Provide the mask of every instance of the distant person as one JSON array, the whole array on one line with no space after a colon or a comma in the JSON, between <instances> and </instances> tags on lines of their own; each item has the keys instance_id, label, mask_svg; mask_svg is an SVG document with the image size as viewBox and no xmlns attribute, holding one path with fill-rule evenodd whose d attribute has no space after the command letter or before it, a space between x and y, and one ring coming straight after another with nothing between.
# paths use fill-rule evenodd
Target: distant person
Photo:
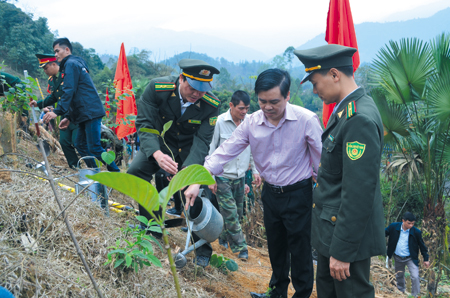
<instances>
[{"instance_id":1,"label":"distant person","mask_svg":"<svg viewBox=\"0 0 450 298\"><path fill-rule=\"evenodd\" d=\"M8 73L0 71L1 80L0 83L0 96L4 96L5 95L4 92L7 92L9 89L8 85L12 88L14 88L16 84L22 83L21 82L20 78L12 75Z\"/></svg>"},{"instance_id":2,"label":"distant person","mask_svg":"<svg viewBox=\"0 0 450 298\"><path fill-rule=\"evenodd\" d=\"M216 184L209 186L210 190L216 194L217 198L224 221L224 227L219 239L219 244L226 248L229 246L233 253L239 253L238 258L248 260L248 252L246 240L240 224L243 218L243 214L245 189L245 174L249 164L251 163L255 179L257 184L261 183L259 175L255 167L249 146L236 158L224 165L224 173L218 176L215 176ZM209 156L225 141L231 137L233 132L244 120L247 116L250 104L250 96L244 91L239 90L233 93L229 106L229 110L219 116L216 125L209 152Z\"/></svg>"},{"instance_id":3,"label":"distant person","mask_svg":"<svg viewBox=\"0 0 450 298\"><path fill-rule=\"evenodd\" d=\"M48 81L48 86L47 90L50 94L43 100L37 102L33 100L30 103L31 106L38 106L40 109L44 109L50 106L53 107L59 100L63 94L63 82L62 73L58 71L60 68L56 61L54 54L35 54L39 61L39 67L43 69L47 76L49 76ZM72 122L66 129L61 129L59 139L64 154L68 163L70 168L76 168L79 159L75 150L76 138L77 137L78 125ZM61 120L66 118L66 116L62 115ZM52 110L48 110L47 112Z\"/></svg>"},{"instance_id":4,"label":"distant person","mask_svg":"<svg viewBox=\"0 0 450 298\"><path fill-rule=\"evenodd\" d=\"M305 66L306 75L301 82L309 80L312 84L313 90L325 104L337 103L321 138L323 147L314 195L312 218L312 245L318 252L316 283L318 298L373 298L375 294L373 286L370 281L370 257L385 253L383 229L384 225L384 217L380 184L380 167L384 133L381 117L373 100L365 93L364 88L356 86L353 76L352 56L357 49L331 44L306 50L297 50L293 52Z\"/></svg>"},{"instance_id":5,"label":"distant person","mask_svg":"<svg viewBox=\"0 0 450 298\"><path fill-rule=\"evenodd\" d=\"M63 93L59 99L58 106L53 111L46 114L43 119L46 123L58 116L64 116L67 118L62 119L59 126L60 129L67 129L71 123L75 123L79 125L75 146L81 156L94 156L100 161L107 165L108 171L118 172L120 171L114 161L109 165L104 162L101 155L105 151L101 145L101 120L105 115L105 110L92 80L89 74L89 70L86 63L82 58L72 55L72 46L70 42L67 38L59 38L53 42L53 47L57 61L60 63L60 71L63 82L61 83ZM86 164L93 169L97 167L93 159L85 159Z\"/></svg>"},{"instance_id":6,"label":"distant person","mask_svg":"<svg viewBox=\"0 0 450 298\"><path fill-rule=\"evenodd\" d=\"M211 93L214 74L219 74L219 70L203 61L192 59L183 59L178 63L182 71L180 75L156 78L150 81L137 104L136 128L140 141L140 148L129 168L128 173L141 178L149 182L153 180L153 175L161 169L172 176L182 169L190 165L197 164L203 165L206 156L208 152L219 112L220 101ZM196 264L205 267L209 264L209 260L212 254L212 249L210 245L204 245L196 249ZM175 207L166 211L170 215L180 217L183 211L182 201L177 192L174 196ZM169 121L173 121L172 125L164 136L165 144L162 138L156 135L139 131L143 128L155 129L160 132L163 130L163 125ZM150 219L151 215L145 208L139 206L140 215ZM198 239L194 233L193 235L194 240ZM171 159L173 154L175 161ZM158 173L164 175L164 171Z\"/></svg>"},{"instance_id":7,"label":"distant person","mask_svg":"<svg viewBox=\"0 0 450 298\"><path fill-rule=\"evenodd\" d=\"M407 266L410 273L412 290L411 295L417 298L420 294L419 261L418 256L419 248L424 260L424 264L427 269L430 265L428 251L422 238L422 232L414 226L417 218L410 212L406 212L402 218L402 222L391 223L385 230L386 237L389 237L388 241L387 256L394 259L397 284L397 288L403 293L405 293L405 266Z\"/></svg>"},{"instance_id":8,"label":"distant person","mask_svg":"<svg viewBox=\"0 0 450 298\"><path fill-rule=\"evenodd\" d=\"M317 170L319 166L322 130L317 115L307 109L289 104L290 94L290 76L288 72L280 69L268 69L260 74L256 80L254 89L261 109L248 116L234 131L231 137L221 144L205 161L205 167L213 175L222 175L225 165L250 146L256 168L265 181L261 197L264 209L264 224L267 237L269 256L272 268L272 276L269 286L272 290L269 294L251 293L252 297L269 297L273 298L286 297L291 277L295 291L294 298L310 297L313 286L313 268L310 243L311 235L312 177L316 175L313 169ZM185 192L187 203L193 206L199 190L199 185L191 185Z\"/></svg>"}]
</instances>

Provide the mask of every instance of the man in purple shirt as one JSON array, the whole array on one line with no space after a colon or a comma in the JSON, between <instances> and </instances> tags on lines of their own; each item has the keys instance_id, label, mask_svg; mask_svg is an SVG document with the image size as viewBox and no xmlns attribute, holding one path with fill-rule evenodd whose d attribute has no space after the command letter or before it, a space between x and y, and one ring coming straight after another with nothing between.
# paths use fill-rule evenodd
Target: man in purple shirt
<instances>
[{"instance_id":1,"label":"man in purple shirt","mask_svg":"<svg viewBox=\"0 0 450 298\"><path fill-rule=\"evenodd\" d=\"M230 138L206 158L204 166L214 175L221 175L225 164L240 154L246 147L250 145L256 168L265 181L262 193L262 199L264 207L264 220L267 237L269 254L273 273L269 286L272 290L269 295L252 293L252 297L287 297L290 269L293 286L296 292L293 297L310 297L313 285L313 271L310 242L311 234L312 177L316 178L322 146L321 139L322 130L317 115L308 110L288 103L289 99L290 77L286 71L278 69L269 69L260 74L255 84L255 89L261 109L248 117L236 129ZM185 192L187 206L193 204L198 193L199 185L191 185Z\"/></svg>"}]
</instances>

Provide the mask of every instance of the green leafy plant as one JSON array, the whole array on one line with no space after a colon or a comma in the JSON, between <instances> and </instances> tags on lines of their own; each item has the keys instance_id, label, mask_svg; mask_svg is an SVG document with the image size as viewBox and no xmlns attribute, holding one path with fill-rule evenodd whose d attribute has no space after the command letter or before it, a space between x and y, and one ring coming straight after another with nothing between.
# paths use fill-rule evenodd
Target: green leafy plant
<instances>
[{"instance_id":1,"label":"green leafy plant","mask_svg":"<svg viewBox=\"0 0 450 298\"><path fill-rule=\"evenodd\" d=\"M105 109L106 115L103 119L103 123L110 128L115 128L122 124L128 126L134 123L136 119L136 115L127 115L116 124L117 109L121 102L134 94L135 94L135 88L130 89L118 90L116 87L116 82L110 79L101 85L106 89L108 93L101 93L100 91L98 95L105 96L104 104L106 101L106 96L108 96L109 100L107 105L105 105ZM117 91L124 91L116 97L115 95Z\"/></svg>"},{"instance_id":2,"label":"green leafy plant","mask_svg":"<svg viewBox=\"0 0 450 298\"><path fill-rule=\"evenodd\" d=\"M223 274L228 274L228 271L237 271L238 267L237 263L233 260L223 256L223 254L220 255L214 254L211 257L210 262L211 266L215 267L221 270Z\"/></svg>"},{"instance_id":3,"label":"green leafy plant","mask_svg":"<svg viewBox=\"0 0 450 298\"><path fill-rule=\"evenodd\" d=\"M115 160L116 156L115 152L111 150L112 151L104 152L101 154L101 158L102 156L103 161L109 165Z\"/></svg>"},{"instance_id":4,"label":"green leafy plant","mask_svg":"<svg viewBox=\"0 0 450 298\"><path fill-rule=\"evenodd\" d=\"M144 216L138 216L135 218L148 227L145 229L141 229L137 226L132 228L127 224L126 228L122 228L120 229L125 237L129 235L136 240L134 241L129 241L125 238L116 240L116 246L109 247L109 249L114 249L107 254L108 260L104 265L107 265L114 262L114 268L120 268L125 270L128 268L134 269L136 273L145 266L150 266L153 264L159 267L163 267L160 261L155 255L151 241L155 242L162 249L158 241L151 235L146 235L148 231L162 232L157 223L153 222L153 220L148 221ZM124 242L126 246L122 246Z\"/></svg>"},{"instance_id":5,"label":"green leafy plant","mask_svg":"<svg viewBox=\"0 0 450 298\"><path fill-rule=\"evenodd\" d=\"M157 224L160 226L163 237L164 244L168 257L177 293L177 297L181 298L181 291L175 264L173 258L166 229L164 225L165 211L169 200L174 193L192 184L198 184L213 185L215 181L207 170L202 165L191 165L177 173L171 180L168 187L159 193L152 184L138 177L126 173L108 172L103 172L93 175L88 175L85 177L99 182L120 192L131 197L148 211ZM162 210L156 216L155 211L158 210Z\"/></svg>"},{"instance_id":6,"label":"green leafy plant","mask_svg":"<svg viewBox=\"0 0 450 298\"><path fill-rule=\"evenodd\" d=\"M4 76L0 75L0 84L4 84L4 97L0 97L0 104L4 112L9 112L13 114L18 113L24 110L29 110L30 108L29 104L30 99L37 100L37 96L33 94L33 90L37 90L37 84L35 79L28 77L18 83L13 87L6 82ZM0 71L2 68L3 64L0 64Z\"/></svg>"},{"instance_id":7,"label":"green leafy plant","mask_svg":"<svg viewBox=\"0 0 450 298\"><path fill-rule=\"evenodd\" d=\"M383 122L385 141L394 150L392 165L387 170L398 168L397 177L407 174L409 183L418 197L423 203L423 217L422 228L431 258L431 262L440 270L427 270L430 292L427 297L435 297L443 266L449 267L443 263L448 257L448 250L444 247L447 222L445 215L445 205L447 201L445 185L449 179L450 169L450 113L450 53L450 34L441 34L429 42L424 42L416 38L408 39L402 39L398 42L392 41L381 50L373 64L374 79L379 88L371 94L378 108ZM433 235L431 240L427 235Z\"/></svg>"}]
</instances>

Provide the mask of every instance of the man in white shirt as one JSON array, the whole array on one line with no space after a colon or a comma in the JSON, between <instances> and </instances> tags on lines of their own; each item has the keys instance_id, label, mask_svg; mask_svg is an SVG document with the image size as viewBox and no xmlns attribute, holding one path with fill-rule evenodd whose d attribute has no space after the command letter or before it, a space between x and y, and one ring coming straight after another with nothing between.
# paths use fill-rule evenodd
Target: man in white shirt
<instances>
[{"instance_id":1,"label":"man in white shirt","mask_svg":"<svg viewBox=\"0 0 450 298\"><path fill-rule=\"evenodd\" d=\"M240 225L243 215L244 192L245 182L245 174L250 162L254 176L255 182L258 186L261 182L260 176L255 167L250 150L249 145L238 157L227 163L224 167L224 173L220 176L215 176L216 184L210 186L211 191L216 194L220 208L220 211L224 219L224 228L219 238L219 243L226 248L230 247L233 253L239 252L238 258L248 260L248 253L246 241ZM250 96L244 91L238 90L233 94L229 104L230 109L218 117L212 141L210 147L209 156L225 141L230 138L233 132L244 120L247 115L250 103Z\"/></svg>"}]
</instances>

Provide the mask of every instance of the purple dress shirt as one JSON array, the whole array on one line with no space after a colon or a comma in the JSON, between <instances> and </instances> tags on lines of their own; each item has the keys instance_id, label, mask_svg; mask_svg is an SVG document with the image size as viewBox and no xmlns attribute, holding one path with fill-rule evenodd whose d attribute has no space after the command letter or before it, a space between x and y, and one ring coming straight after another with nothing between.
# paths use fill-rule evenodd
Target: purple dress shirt
<instances>
[{"instance_id":1,"label":"purple dress shirt","mask_svg":"<svg viewBox=\"0 0 450 298\"><path fill-rule=\"evenodd\" d=\"M322 130L318 116L307 109L287 103L284 115L276 127L268 121L261 110L249 115L236 129L228 140L223 143L211 155L206 157L204 166L214 175L221 175L225 164L237 156L250 144L251 152L257 169L262 177L270 184L281 186L290 185L316 175L319 165L322 148L321 138Z\"/></svg>"}]
</instances>

